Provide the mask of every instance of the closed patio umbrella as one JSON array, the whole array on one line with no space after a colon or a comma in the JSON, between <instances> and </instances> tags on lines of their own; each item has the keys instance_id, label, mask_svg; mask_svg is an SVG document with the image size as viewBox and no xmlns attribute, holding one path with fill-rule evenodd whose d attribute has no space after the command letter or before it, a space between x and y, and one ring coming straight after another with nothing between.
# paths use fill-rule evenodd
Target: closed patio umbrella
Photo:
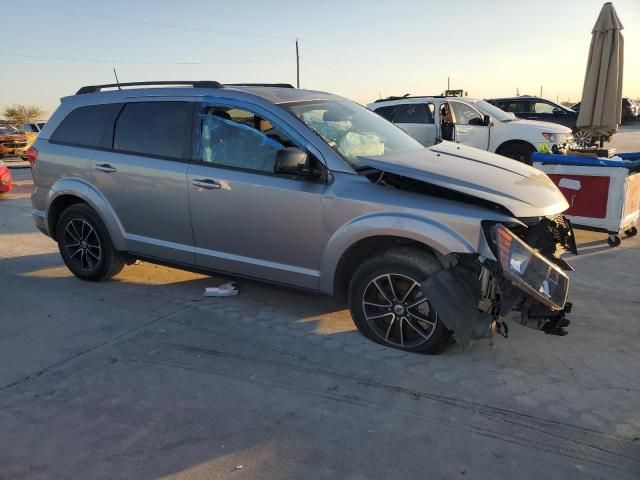
<instances>
[{"instance_id":1,"label":"closed patio umbrella","mask_svg":"<svg viewBox=\"0 0 640 480\"><path fill-rule=\"evenodd\" d=\"M613 135L621 122L622 104L623 52L624 43L621 31L623 27L612 4L608 1L603 6L593 29L579 115L577 121L577 128L590 131L595 137L600 137L602 146L603 138Z\"/></svg>"}]
</instances>

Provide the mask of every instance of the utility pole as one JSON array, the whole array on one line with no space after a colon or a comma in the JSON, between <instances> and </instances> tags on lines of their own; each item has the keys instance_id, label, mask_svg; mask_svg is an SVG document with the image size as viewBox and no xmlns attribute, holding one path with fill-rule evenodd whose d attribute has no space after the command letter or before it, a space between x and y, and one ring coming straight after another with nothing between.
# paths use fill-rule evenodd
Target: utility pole
<instances>
[{"instance_id":1,"label":"utility pole","mask_svg":"<svg viewBox=\"0 0 640 480\"><path fill-rule=\"evenodd\" d=\"M450 90L450 77L448 77L447 84L447 90Z\"/></svg>"},{"instance_id":2,"label":"utility pole","mask_svg":"<svg viewBox=\"0 0 640 480\"><path fill-rule=\"evenodd\" d=\"M540 91L540 99L543 95L543 88L541 84Z\"/></svg>"},{"instance_id":3,"label":"utility pole","mask_svg":"<svg viewBox=\"0 0 640 480\"><path fill-rule=\"evenodd\" d=\"M517 87L516 90L516 96L520 96L519 89L519 87Z\"/></svg>"},{"instance_id":4,"label":"utility pole","mask_svg":"<svg viewBox=\"0 0 640 480\"><path fill-rule=\"evenodd\" d=\"M296 44L295 42L296 50L296 76L297 80L296 84L297 88L300 88L300 71L299 50L299 43L297 37L296 40Z\"/></svg>"}]
</instances>

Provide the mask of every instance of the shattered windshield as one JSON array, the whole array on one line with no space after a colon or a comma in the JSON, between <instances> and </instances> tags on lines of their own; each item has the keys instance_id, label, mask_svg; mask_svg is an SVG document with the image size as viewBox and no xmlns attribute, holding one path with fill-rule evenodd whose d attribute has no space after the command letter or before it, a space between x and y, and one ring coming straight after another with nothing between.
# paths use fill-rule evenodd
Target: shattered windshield
<instances>
[{"instance_id":1,"label":"shattered windshield","mask_svg":"<svg viewBox=\"0 0 640 480\"><path fill-rule=\"evenodd\" d=\"M357 103L349 101L331 100L324 100L289 104L282 106L292 113L304 123L327 143L330 147L344 158L352 167L356 168L360 167L359 157L371 157L400 152L422 150L423 146L418 142L391 123Z\"/></svg>"}]
</instances>

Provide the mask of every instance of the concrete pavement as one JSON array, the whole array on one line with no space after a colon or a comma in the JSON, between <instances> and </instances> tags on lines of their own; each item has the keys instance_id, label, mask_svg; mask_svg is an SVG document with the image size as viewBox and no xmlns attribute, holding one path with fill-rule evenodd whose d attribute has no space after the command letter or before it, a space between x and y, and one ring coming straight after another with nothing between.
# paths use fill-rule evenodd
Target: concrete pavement
<instances>
[{"instance_id":1,"label":"concrete pavement","mask_svg":"<svg viewBox=\"0 0 640 480\"><path fill-rule=\"evenodd\" d=\"M497 338L494 350L483 340L463 352L455 346L440 356L411 355L374 344L358 335L344 307L327 298L242 280L238 297L202 298L203 289L229 280L221 277L209 277L147 264L128 267L113 281L97 285L76 280L63 265L54 243L36 231L30 218L29 171L14 171L15 190L0 202L0 401L0 478L116 478L405 479L411 478L636 479L640 476L640 341L638 280L640 239L624 239L621 248L609 249L602 234L579 234L581 256L568 258L575 268L571 298L575 306L568 337L552 337L512 324L510 339Z\"/></svg>"}]
</instances>

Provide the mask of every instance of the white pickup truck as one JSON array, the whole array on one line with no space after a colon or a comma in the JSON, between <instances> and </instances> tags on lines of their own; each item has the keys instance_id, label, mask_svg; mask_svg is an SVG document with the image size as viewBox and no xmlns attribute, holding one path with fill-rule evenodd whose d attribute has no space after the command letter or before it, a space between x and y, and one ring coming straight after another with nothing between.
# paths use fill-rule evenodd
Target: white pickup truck
<instances>
[{"instance_id":1,"label":"white pickup truck","mask_svg":"<svg viewBox=\"0 0 640 480\"><path fill-rule=\"evenodd\" d=\"M378 100L368 105L368 108L392 122L426 146L432 145L442 139L452 141L503 155L530 164L530 156L545 143L551 150L553 146L562 147L573 142L572 131L568 128L554 123L517 119L513 114L505 112L485 101L466 97L424 96L403 96Z\"/></svg>"}]
</instances>

